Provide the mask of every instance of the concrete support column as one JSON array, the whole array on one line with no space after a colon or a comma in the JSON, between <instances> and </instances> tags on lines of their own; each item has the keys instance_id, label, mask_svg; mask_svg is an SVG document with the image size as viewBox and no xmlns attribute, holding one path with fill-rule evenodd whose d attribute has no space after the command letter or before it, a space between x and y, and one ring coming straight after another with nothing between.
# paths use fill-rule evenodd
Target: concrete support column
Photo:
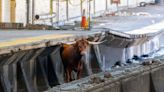
<instances>
[{"instance_id":1,"label":"concrete support column","mask_svg":"<svg viewBox=\"0 0 164 92\"><path fill-rule=\"evenodd\" d=\"M10 0L2 0L2 22L10 22Z\"/></svg>"}]
</instances>

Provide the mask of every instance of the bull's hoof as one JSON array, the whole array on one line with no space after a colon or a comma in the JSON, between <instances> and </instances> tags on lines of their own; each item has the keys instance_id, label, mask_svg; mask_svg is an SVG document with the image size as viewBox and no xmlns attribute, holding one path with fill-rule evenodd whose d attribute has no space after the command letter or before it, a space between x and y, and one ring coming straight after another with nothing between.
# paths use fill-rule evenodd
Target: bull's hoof
<instances>
[{"instance_id":1,"label":"bull's hoof","mask_svg":"<svg viewBox=\"0 0 164 92\"><path fill-rule=\"evenodd\" d=\"M161 61L157 59L151 59L153 60L145 61L141 64L145 66L148 65L157 64L161 64Z\"/></svg>"},{"instance_id":2,"label":"bull's hoof","mask_svg":"<svg viewBox=\"0 0 164 92\"><path fill-rule=\"evenodd\" d=\"M104 78L111 78L112 76L113 75L109 72L107 72L104 74Z\"/></svg>"},{"instance_id":3,"label":"bull's hoof","mask_svg":"<svg viewBox=\"0 0 164 92\"><path fill-rule=\"evenodd\" d=\"M94 83L98 84L105 81L106 80L102 79L99 77L93 76L95 77L91 77L90 80L91 85L92 84Z\"/></svg>"},{"instance_id":4,"label":"bull's hoof","mask_svg":"<svg viewBox=\"0 0 164 92\"><path fill-rule=\"evenodd\" d=\"M142 64L142 65L147 66L148 65L152 65L153 64L152 60L148 60L150 61L144 61Z\"/></svg>"},{"instance_id":5,"label":"bull's hoof","mask_svg":"<svg viewBox=\"0 0 164 92\"><path fill-rule=\"evenodd\" d=\"M157 59L153 59L152 62L153 63L157 64L161 64L161 61Z\"/></svg>"}]
</instances>

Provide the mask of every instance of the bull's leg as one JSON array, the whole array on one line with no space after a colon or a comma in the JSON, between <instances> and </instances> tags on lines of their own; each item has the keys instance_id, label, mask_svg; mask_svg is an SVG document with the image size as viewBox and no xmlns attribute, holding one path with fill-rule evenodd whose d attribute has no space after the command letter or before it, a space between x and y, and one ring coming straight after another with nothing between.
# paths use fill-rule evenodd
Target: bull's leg
<instances>
[{"instance_id":1,"label":"bull's leg","mask_svg":"<svg viewBox=\"0 0 164 92\"><path fill-rule=\"evenodd\" d=\"M82 72L83 68L83 62L79 62L77 72L77 79L80 79L81 77Z\"/></svg>"},{"instance_id":2,"label":"bull's leg","mask_svg":"<svg viewBox=\"0 0 164 92\"><path fill-rule=\"evenodd\" d=\"M72 81L72 70L73 69L69 68L69 81Z\"/></svg>"},{"instance_id":3,"label":"bull's leg","mask_svg":"<svg viewBox=\"0 0 164 92\"><path fill-rule=\"evenodd\" d=\"M66 70L66 82L68 82L72 81L72 68L68 67Z\"/></svg>"},{"instance_id":4,"label":"bull's leg","mask_svg":"<svg viewBox=\"0 0 164 92\"><path fill-rule=\"evenodd\" d=\"M67 67L66 72L66 82L69 82L70 77L69 73L69 69Z\"/></svg>"}]
</instances>

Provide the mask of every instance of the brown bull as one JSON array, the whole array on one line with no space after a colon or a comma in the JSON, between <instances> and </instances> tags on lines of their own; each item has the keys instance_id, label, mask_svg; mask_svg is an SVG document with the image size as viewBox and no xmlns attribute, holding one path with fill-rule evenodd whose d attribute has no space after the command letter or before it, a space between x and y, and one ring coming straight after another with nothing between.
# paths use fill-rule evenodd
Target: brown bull
<instances>
[{"instance_id":1,"label":"brown bull","mask_svg":"<svg viewBox=\"0 0 164 92\"><path fill-rule=\"evenodd\" d=\"M81 75L83 68L83 63L84 63L81 59L83 55L84 55L86 51L89 46L89 44L87 40L84 39L76 41L76 43L72 44L63 44L61 50L61 56L64 67L65 73L66 82L72 81L72 71L78 72L77 73L77 78L78 80L81 76Z\"/></svg>"},{"instance_id":2,"label":"brown bull","mask_svg":"<svg viewBox=\"0 0 164 92\"><path fill-rule=\"evenodd\" d=\"M82 40L78 40L73 44L62 44L61 50L60 52L63 64L64 65L65 75L66 82L68 82L72 81L72 71L78 72L77 73L77 78L78 80L81 76L81 75L83 68L84 61L82 60L82 56L86 53L89 46L89 44L99 44L103 42L91 42L85 39L80 39Z\"/></svg>"}]
</instances>

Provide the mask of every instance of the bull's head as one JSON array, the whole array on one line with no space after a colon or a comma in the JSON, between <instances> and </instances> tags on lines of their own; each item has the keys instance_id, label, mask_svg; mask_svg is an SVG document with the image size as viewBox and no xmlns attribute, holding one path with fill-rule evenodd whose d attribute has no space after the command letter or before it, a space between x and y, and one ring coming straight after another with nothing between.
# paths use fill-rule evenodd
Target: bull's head
<instances>
[{"instance_id":1,"label":"bull's head","mask_svg":"<svg viewBox=\"0 0 164 92\"><path fill-rule=\"evenodd\" d=\"M105 41L99 42L93 42L89 41L86 39L82 39L80 40L76 40L75 46L76 45L77 46L79 50L82 55L86 54L86 53L89 48L89 44L97 45L103 43Z\"/></svg>"},{"instance_id":2,"label":"bull's head","mask_svg":"<svg viewBox=\"0 0 164 92\"><path fill-rule=\"evenodd\" d=\"M75 43L79 50L81 55L85 54L86 53L88 48L89 48L89 42L85 39L80 39L82 40L77 40L76 43Z\"/></svg>"}]
</instances>

